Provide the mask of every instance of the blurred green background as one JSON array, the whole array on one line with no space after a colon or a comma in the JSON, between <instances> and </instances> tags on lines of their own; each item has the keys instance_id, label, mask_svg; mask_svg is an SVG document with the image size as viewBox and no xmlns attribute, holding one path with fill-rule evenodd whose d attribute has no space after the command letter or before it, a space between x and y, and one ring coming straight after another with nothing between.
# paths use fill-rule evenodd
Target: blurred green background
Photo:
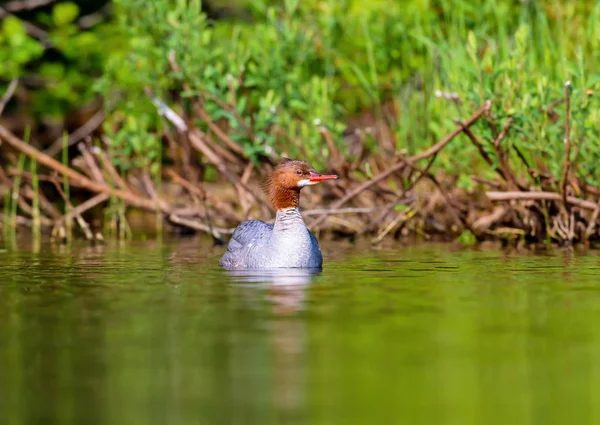
<instances>
[{"instance_id":1,"label":"blurred green background","mask_svg":"<svg viewBox=\"0 0 600 425\"><path fill-rule=\"evenodd\" d=\"M210 118L226 127L230 139L243 148L246 157L255 159L272 149L293 156L303 156L317 165L325 163L331 150L321 136L324 125L348 160L355 157L349 135L361 129L368 151L391 154L403 149L413 153L424 149L454 128L453 118L465 118L488 98L494 101L492 112L498 127L510 117L516 122L505 144L518 147L526 160L557 176L564 158L562 97L566 80L572 81L572 129L574 173L592 184L598 184L594 166L600 159L598 144L598 62L600 38L600 3L593 1L488 1L481 3L442 0L370 1L343 0L229 1L168 0L64 1L38 0L47 5L30 10L6 11L21 1L5 2L0 29L0 91L14 78L20 78L18 94L5 112L14 127L32 126L38 144L48 143L63 131L82 124L98 106L107 111L103 129L109 143L121 153L118 159L121 168L155 166L164 160L163 123L147 93L149 89L200 129L206 129L206 122L193 113L191 101L200 99ZM460 170L468 169L493 174L466 138L450 145L436 161L441 170L456 176L465 187L473 183ZM493 140L493 128L481 121L476 128L484 139ZM516 172L524 172L523 162L515 161ZM493 149L488 145L490 156L497 162Z\"/></svg>"}]
</instances>

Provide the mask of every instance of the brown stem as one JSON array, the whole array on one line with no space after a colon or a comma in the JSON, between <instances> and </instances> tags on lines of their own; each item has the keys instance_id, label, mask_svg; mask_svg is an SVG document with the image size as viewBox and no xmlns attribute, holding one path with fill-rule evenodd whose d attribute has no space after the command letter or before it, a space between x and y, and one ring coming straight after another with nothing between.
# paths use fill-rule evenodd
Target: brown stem
<instances>
[{"instance_id":1,"label":"brown stem","mask_svg":"<svg viewBox=\"0 0 600 425\"><path fill-rule=\"evenodd\" d=\"M217 239L221 239L220 234L232 234L235 229L233 228L218 228L206 225L195 220L185 219L187 218L180 217L174 214L170 214L168 218L173 223L177 224L193 229L201 231L208 233L212 235Z\"/></svg>"},{"instance_id":2,"label":"brown stem","mask_svg":"<svg viewBox=\"0 0 600 425\"><path fill-rule=\"evenodd\" d=\"M84 213L90 209L106 201L110 198L108 194L102 193L95 196L80 204L76 207L73 207L69 212L59 219L59 223L62 223Z\"/></svg>"},{"instance_id":3,"label":"brown stem","mask_svg":"<svg viewBox=\"0 0 600 425\"><path fill-rule=\"evenodd\" d=\"M219 128L212 120L204 108L198 103L194 101L194 109L203 121L208 125L212 132L234 152L238 154L242 157L245 157L244 149L228 137L226 133ZM168 58L171 68L176 73L181 73L175 57L175 53L172 49L169 53ZM190 87L188 83L183 82L183 86L185 90L190 91Z\"/></svg>"},{"instance_id":4,"label":"brown stem","mask_svg":"<svg viewBox=\"0 0 600 425\"><path fill-rule=\"evenodd\" d=\"M75 218L77 222L84 234L87 240L93 240L93 233L91 232L89 224L84 220L80 213L76 212L75 214L69 214L70 218ZM55 180L54 183L55 187L63 199L66 204L68 205L71 212L75 210L72 205L69 199L66 195L58 181ZM59 220L55 224L55 229L61 226L67 220L66 216ZM106 196L108 198L107 194L101 194Z\"/></svg>"},{"instance_id":5,"label":"brown stem","mask_svg":"<svg viewBox=\"0 0 600 425\"><path fill-rule=\"evenodd\" d=\"M571 150L570 135L570 81L566 81L564 90L565 108L565 136L564 140L565 148L565 158L562 172L561 189L564 204L568 211L571 209L567 200L568 195L567 190L569 174L571 166L570 157Z\"/></svg>"},{"instance_id":6,"label":"brown stem","mask_svg":"<svg viewBox=\"0 0 600 425\"><path fill-rule=\"evenodd\" d=\"M366 233L372 231L380 223L394 210L397 205L405 205L414 202L417 198L413 195L406 198L402 198L398 197L395 202L393 202L384 207L384 211L376 218L370 221L356 236L360 236Z\"/></svg>"},{"instance_id":7,"label":"brown stem","mask_svg":"<svg viewBox=\"0 0 600 425\"><path fill-rule=\"evenodd\" d=\"M372 241L373 244L377 244L381 242L388 233L394 229L397 225L406 221L413 217L415 213L412 209L408 211L403 211L398 214L391 223L378 234Z\"/></svg>"},{"instance_id":8,"label":"brown stem","mask_svg":"<svg viewBox=\"0 0 600 425\"><path fill-rule=\"evenodd\" d=\"M239 177L235 173L231 172L222 159L211 149L207 145L203 139L194 132L190 132L184 120L165 104L154 96L150 89L147 89L148 94L153 100L162 115L181 132L188 135L190 141L193 147L204 155L232 184L241 186L252 198L255 203L265 204L271 210L273 209L252 190L242 183Z\"/></svg>"},{"instance_id":9,"label":"brown stem","mask_svg":"<svg viewBox=\"0 0 600 425\"><path fill-rule=\"evenodd\" d=\"M116 186L121 189L126 190L131 192L131 189L121 177L115 168L112 164L107 154L104 151L98 150L95 153L95 155L99 160L103 168Z\"/></svg>"},{"instance_id":10,"label":"brown stem","mask_svg":"<svg viewBox=\"0 0 600 425\"><path fill-rule=\"evenodd\" d=\"M105 184L105 181L103 175L101 171L95 161L93 156L90 153L84 144L85 143L79 143L77 147L81 154L85 163L90 170L92 178L97 182Z\"/></svg>"},{"instance_id":11,"label":"brown stem","mask_svg":"<svg viewBox=\"0 0 600 425\"><path fill-rule=\"evenodd\" d=\"M406 166L405 160L399 160L398 162L383 172L366 182L353 189L342 198L332 204L330 208L334 209L339 208L347 202L352 199L360 193L393 174ZM412 163L428 157L434 155L463 131L463 126L459 126L437 143L425 151L408 158ZM471 117L464 121L464 126L469 127L479 119L482 115L488 111L491 106L491 101L486 101L483 106L474 113ZM316 226L324 221L327 216L321 216L309 224L312 226Z\"/></svg>"},{"instance_id":12,"label":"brown stem","mask_svg":"<svg viewBox=\"0 0 600 425\"><path fill-rule=\"evenodd\" d=\"M427 178L437 187L441 195L449 206L451 207L450 211L452 216L454 220L463 224L466 228L470 228L468 223L464 215L464 211L462 207L455 202L453 198L449 194L441 185L438 181L433 174L430 173L428 169L422 169L407 159L406 160L408 166L414 169ZM456 214L454 210L458 211Z\"/></svg>"},{"instance_id":13,"label":"brown stem","mask_svg":"<svg viewBox=\"0 0 600 425\"><path fill-rule=\"evenodd\" d=\"M242 187L236 186L244 213L244 216L248 216L247 215L252 206L248 201L248 195L244 192ZM254 168L253 162L249 162L244 170L240 180L242 184L247 184Z\"/></svg>"},{"instance_id":14,"label":"brown stem","mask_svg":"<svg viewBox=\"0 0 600 425\"><path fill-rule=\"evenodd\" d=\"M58 173L68 177L71 185L87 189L93 192L104 193L118 198L133 206L156 212L157 204L152 200L139 197L129 191L114 189L104 184L95 182L70 168L64 165L19 139L4 127L0 125L0 136L10 145L14 148L30 157L35 159L38 163L42 164L58 172ZM168 213L170 209L166 204L161 203L160 207L163 212Z\"/></svg>"},{"instance_id":15,"label":"brown stem","mask_svg":"<svg viewBox=\"0 0 600 425\"><path fill-rule=\"evenodd\" d=\"M57 0L15 0L7 3L2 6L6 11L11 12L18 12L26 10L30 10L44 6L52 3ZM0 9L0 18L5 17Z\"/></svg>"},{"instance_id":16,"label":"brown stem","mask_svg":"<svg viewBox=\"0 0 600 425\"><path fill-rule=\"evenodd\" d=\"M302 216L321 215L353 214L369 214L382 209L393 208L399 205L403 205L411 202L417 199L413 196L410 196L385 205L383 205L365 208L352 208L330 209L315 209L302 211Z\"/></svg>"},{"instance_id":17,"label":"brown stem","mask_svg":"<svg viewBox=\"0 0 600 425\"><path fill-rule=\"evenodd\" d=\"M17 204L22 211L31 217L35 219L35 213L30 205L25 201L24 196L17 196ZM39 214L40 224L45 227L49 227L52 225L52 221L47 217L43 215Z\"/></svg>"},{"instance_id":18,"label":"brown stem","mask_svg":"<svg viewBox=\"0 0 600 425\"><path fill-rule=\"evenodd\" d=\"M338 164L340 157L340 153L336 146L334 141L329 130L324 126L320 126L319 131L325 139L329 149L330 154L333 160L333 164Z\"/></svg>"},{"instance_id":19,"label":"brown stem","mask_svg":"<svg viewBox=\"0 0 600 425\"><path fill-rule=\"evenodd\" d=\"M414 155L409 159L414 162L428 157L438 152L457 136L459 134L463 131L463 126L459 126L440 141L425 151L419 154ZM469 127L481 117L484 113L488 112L491 106L491 101L487 100L484 104L480 109L476 111L473 115L464 122L464 126Z\"/></svg>"},{"instance_id":20,"label":"brown stem","mask_svg":"<svg viewBox=\"0 0 600 425\"><path fill-rule=\"evenodd\" d=\"M105 118L104 111L100 110L93 115L89 120L70 134L67 141L67 146L71 146L87 137L101 125ZM55 156L63 150L63 136L56 139L49 148L43 152L51 157Z\"/></svg>"},{"instance_id":21,"label":"brown stem","mask_svg":"<svg viewBox=\"0 0 600 425\"><path fill-rule=\"evenodd\" d=\"M53 219L56 220L60 218L61 214L55 206L40 192L36 194L33 191L33 190L28 186L23 189L23 195L29 199L29 200L33 200L35 196L39 196L38 197L40 203L40 207Z\"/></svg>"},{"instance_id":22,"label":"brown stem","mask_svg":"<svg viewBox=\"0 0 600 425\"><path fill-rule=\"evenodd\" d=\"M509 119L506 124L492 143L496 151L502 173L501 173L505 180L516 189L520 189L520 186L510 168L506 152L500 145L502 141L508 134L510 128L513 122L512 118Z\"/></svg>"},{"instance_id":23,"label":"brown stem","mask_svg":"<svg viewBox=\"0 0 600 425\"><path fill-rule=\"evenodd\" d=\"M492 201L530 200L537 200L560 201L564 199L561 194L550 192L528 192L512 191L510 192L486 192L487 197ZM591 201L583 200L570 196L568 196L566 200L569 204L588 210L596 210L597 204Z\"/></svg>"},{"instance_id":24,"label":"brown stem","mask_svg":"<svg viewBox=\"0 0 600 425\"><path fill-rule=\"evenodd\" d=\"M230 105L212 93L204 92L204 96L207 96L216 103L222 108L226 110L234 116L239 123L245 130L248 136L252 140L254 140L254 133L251 127L247 124L243 118L232 105Z\"/></svg>"},{"instance_id":25,"label":"brown stem","mask_svg":"<svg viewBox=\"0 0 600 425\"><path fill-rule=\"evenodd\" d=\"M500 183L486 179L473 175L470 178L476 182L490 186L496 189L500 189L502 185Z\"/></svg>"},{"instance_id":26,"label":"brown stem","mask_svg":"<svg viewBox=\"0 0 600 425\"><path fill-rule=\"evenodd\" d=\"M1 116L3 112L6 105L10 100L14 94L15 91L18 85L18 79L12 79L6 91L0 99L0 114Z\"/></svg>"},{"instance_id":27,"label":"brown stem","mask_svg":"<svg viewBox=\"0 0 600 425\"><path fill-rule=\"evenodd\" d=\"M180 176L172 170L168 169L166 173L174 182L182 186L191 193L201 197L206 196L203 190L186 180Z\"/></svg>"},{"instance_id":28,"label":"brown stem","mask_svg":"<svg viewBox=\"0 0 600 425\"><path fill-rule=\"evenodd\" d=\"M591 236L594 231L596 226L596 222L600 213L600 199L599 199L594 210L590 219L587 227L584 234L584 240L587 240Z\"/></svg>"},{"instance_id":29,"label":"brown stem","mask_svg":"<svg viewBox=\"0 0 600 425\"><path fill-rule=\"evenodd\" d=\"M493 161L487 153L472 131L467 127L459 120L454 120L455 123L461 127L463 131L468 137L478 150L480 154L483 158L489 165L493 165Z\"/></svg>"},{"instance_id":30,"label":"brown stem","mask_svg":"<svg viewBox=\"0 0 600 425\"><path fill-rule=\"evenodd\" d=\"M539 183L539 177L535 170L531 167L529 163L519 148L515 145L513 145L513 147L518 156L521 161L525 166L527 169L528 173L532 179L535 183Z\"/></svg>"},{"instance_id":31,"label":"brown stem","mask_svg":"<svg viewBox=\"0 0 600 425\"><path fill-rule=\"evenodd\" d=\"M167 170L166 173L175 183L180 185L186 189L191 194L196 196L202 200L207 215L207 219L210 227L211 222L206 202L209 199L206 191L198 187L180 176L172 170ZM231 211L228 211L218 204L220 203L218 199L210 199L210 203L212 207L218 210L221 215L225 214L231 219L238 222L241 218ZM177 211L173 211L174 214L181 215L181 213Z\"/></svg>"},{"instance_id":32,"label":"brown stem","mask_svg":"<svg viewBox=\"0 0 600 425\"><path fill-rule=\"evenodd\" d=\"M217 125L212 120L209 115L203 107L195 102L194 107L196 112L199 116L208 126L212 132L234 152L238 154L242 157L246 156L243 148L235 142Z\"/></svg>"},{"instance_id":33,"label":"brown stem","mask_svg":"<svg viewBox=\"0 0 600 425\"><path fill-rule=\"evenodd\" d=\"M239 164L240 162L239 158L238 158L228 150L224 147L217 143L212 140L212 137L198 129L191 130L202 138L208 147L212 150L219 156L225 159L229 162L235 164Z\"/></svg>"}]
</instances>

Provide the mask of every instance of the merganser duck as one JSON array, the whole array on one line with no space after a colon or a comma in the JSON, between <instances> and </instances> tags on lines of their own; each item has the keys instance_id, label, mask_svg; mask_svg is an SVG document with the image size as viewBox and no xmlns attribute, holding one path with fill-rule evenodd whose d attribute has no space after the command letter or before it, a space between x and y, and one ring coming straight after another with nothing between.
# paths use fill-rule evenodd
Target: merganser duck
<instances>
[{"instance_id":1,"label":"merganser duck","mask_svg":"<svg viewBox=\"0 0 600 425\"><path fill-rule=\"evenodd\" d=\"M273 207L276 211L275 224L268 224L259 220L251 220L243 222L235 229L226 251L220 261L220 266L229 269L305 268L321 268L323 259L317 240L311 231L306 227L299 210L299 196L302 188L327 180L337 179L338 175L323 175L318 173L306 161L285 159L275 168L265 185L265 190Z\"/></svg>"}]
</instances>

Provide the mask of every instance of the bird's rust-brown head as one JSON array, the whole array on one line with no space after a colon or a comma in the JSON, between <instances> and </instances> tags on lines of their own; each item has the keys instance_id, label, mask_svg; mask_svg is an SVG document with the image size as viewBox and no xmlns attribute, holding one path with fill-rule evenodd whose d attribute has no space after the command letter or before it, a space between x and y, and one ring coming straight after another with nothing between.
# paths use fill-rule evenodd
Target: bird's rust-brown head
<instances>
[{"instance_id":1,"label":"bird's rust-brown head","mask_svg":"<svg viewBox=\"0 0 600 425\"><path fill-rule=\"evenodd\" d=\"M299 196L300 190L304 187L316 184L322 181L337 179L338 175L325 175L317 173L312 166L305 161L289 159L285 158L280 164L276 166L272 174L267 180L265 184L265 189L275 210L290 208L297 208L299 204Z\"/></svg>"}]
</instances>

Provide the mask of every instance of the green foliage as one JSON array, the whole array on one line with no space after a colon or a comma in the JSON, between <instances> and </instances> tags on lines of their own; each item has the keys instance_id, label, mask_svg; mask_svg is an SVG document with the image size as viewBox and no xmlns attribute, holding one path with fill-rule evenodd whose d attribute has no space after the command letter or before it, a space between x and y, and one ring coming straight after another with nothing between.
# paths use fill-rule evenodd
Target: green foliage
<instances>
[{"instance_id":1,"label":"green foliage","mask_svg":"<svg viewBox=\"0 0 600 425\"><path fill-rule=\"evenodd\" d=\"M38 13L27 15L27 22L14 15L6 16L0 24L0 82L24 76L35 77L33 88L26 84L21 84L21 90L30 90L29 102L19 105L23 112L40 120L51 118L62 119L70 112L89 102L97 96L92 83L101 75L108 51L118 50L119 46L118 38L120 33L114 24L101 22L89 29L82 28L78 22L80 11L76 3L63 1L55 3L48 13Z\"/></svg>"},{"instance_id":2,"label":"green foliage","mask_svg":"<svg viewBox=\"0 0 600 425\"><path fill-rule=\"evenodd\" d=\"M594 23L600 16L600 7L590 2L561 5L551 2L514 2L492 1L476 7L466 1L359 2L354 0L326 1L251 1L252 21L209 23L200 10L200 2L117 0L117 14L128 41L127 49L111 55L102 87L121 90L121 101L114 104L119 117L126 109L130 113L151 114L152 106L143 89L149 87L171 105L170 93L182 93L187 100L181 107L191 111L193 102L200 102L213 120L226 124L230 138L241 145L250 157L273 148L292 156L303 155L318 163L325 159L328 152L318 126L326 125L336 141L341 142L347 116L368 108L383 116L381 104L392 100L398 116L391 117L399 148L414 153L430 145L454 127L453 118L465 118L488 98L494 101L493 114L500 124L511 118L516 123L502 144L507 148L516 143L529 161L543 160L554 174L559 171L564 153L563 108L556 108L559 119L552 121L544 110L563 95L563 82L572 79L572 139L580 162L578 172L590 174L597 159L597 98L586 94L598 88L598 76L591 73L597 68L599 33ZM466 139L451 144L440 156L439 163L447 172L458 173L465 168L483 165ZM495 157L490 143L494 136L486 122L475 126L491 156ZM455 93L460 102L453 103L435 93ZM174 56L179 68L176 72L169 65L169 54ZM157 132L151 125L144 130L149 138ZM523 171L522 164L510 157L517 171ZM215 98L234 106L234 114ZM199 119L195 124L207 131L206 123ZM112 123L117 132L131 130ZM467 187L471 180L461 179Z\"/></svg>"},{"instance_id":3,"label":"green foliage","mask_svg":"<svg viewBox=\"0 0 600 425\"><path fill-rule=\"evenodd\" d=\"M269 8L261 23L231 25L226 23L211 26L201 12L199 2L164 1L160 0L144 1L144 7L136 0L118 0L117 4L122 28L127 32L128 49L124 54L118 53L109 58L106 75L99 87L107 96L117 86L125 89L114 107L116 113L131 107L142 113L148 112L151 104L145 93L145 88L150 88L162 98L169 93L181 93L186 100L183 108L191 108L191 104L198 103L206 110L212 121L227 125L229 138L242 146L249 157L253 158L272 149L277 149L291 156L301 155L303 151L309 151L316 163L322 162L327 152L319 130L320 125L326 125L339 141L343 127L336 105L332 100L338 82L320 75L325 68L325 62L316 45L314 31L307 31L303 22L292 17L295 6L288 2L288 13ZM195 124L204 131L208 130L205 120L198 120ZM170 56L178 64L174 70L169 61ZM225 101L232 109L221 106Z\"/></svg>"},{"instance_id":4,"label":"green foliage","mask_svg":"<svg viewBox=\"0 0 600 425\"><path fill-rule=\"evenodd\" d=\"M73 22L79 14L79 9L77 5L72 3L66 2L68 3L60 3L55 6L52 11L52 19L54 23L57 27L62 27Z\"/></svg>"},{"instance_id":5,"label":"green foliage","mask_svg":"<svg viewBox=\"0 0 600 425\"><path fill-rule=\"evenodd\" d=\"M33 103L35 114L60 115L92 98L94 90L104 96L109 118L104 126L122 166L148 166L161 157L162 121L147 93L148 89L203 131L210 132L206 121L196 113L199 104L252 159L273 149L290 156L303 156L318 165L325 162L329 152L320 130L325 125L344 153L343 135L348 118L365 110L372 110L376 119L388 121L396 135L397 148L413 153L425 149L454 128L453 118L466 118L487 99L493 100L492 115L499 126L512 119L514 123L502 144L516 173L526 173L523 161L515 155L515 146L528 163L559 176L564 156L564 96L564 81L571 80L571 135L574 172L600 185L594 169L600 158L599 110L600 4L592 1L575 2L494 0L478 4L465 0L408 0L403 2L343 0L257 0L236 2L249 11L243 20L209 21L201 11L200 0L114 0L114 20L83 31L77 24L81 12L73 2L57 2L49 14L35 19L48 33L48 41L61 53L61 60L39 61L45 46L27 34L20 19L8 16L0 26L0 79L6 80L27 73L36 73L44 82L44 89L34 94ZM450 174L491 173L467 138L460 136L438 156L435 166ZM484 119L473 128L492 159L497 160L491 142L500 129L492 130ZM472 180L462 177L458 184L468 188ZM381 106L393 103L393 114ZM369 176L367 167L359 172Z\"/></svg>"},{"instance_id":6,"label":"green foliage","mask_svg":"<svg viewBox=\"0 0 600 425\"><path fill-rule=\"evenodd\" d=\"M31 61L40 57L43 52L43 48L40 43L28 36L25 30L23 22L14 16L8 16L1 22L0 29L0 79L11 79L16 78L23 74L25 65Z\"/></svg>"},{"instance_id":7,"label":"green foliage","mask_svg":"<svg viewBox=\"0 0 600 425\"><path fill-rule=\"evenodd\" d=\"M477 241L476 237L474 235L471 231L467 230L466 230L461 233L457 239L457 241L463 244L468 245L474 245Z\"/></svg>"}]
</instances>

